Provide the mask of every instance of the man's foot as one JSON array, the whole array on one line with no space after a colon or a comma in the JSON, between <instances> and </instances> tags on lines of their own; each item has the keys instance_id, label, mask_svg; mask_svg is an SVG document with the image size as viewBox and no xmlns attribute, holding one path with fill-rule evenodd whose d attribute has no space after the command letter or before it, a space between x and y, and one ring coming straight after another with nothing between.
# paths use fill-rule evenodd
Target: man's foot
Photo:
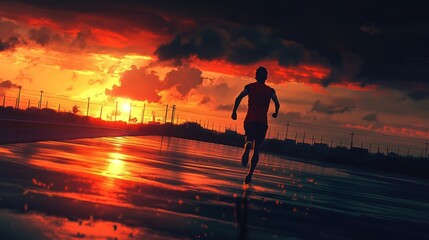
<instances>
[{"instance_id":1,"label":"man's foot","mask_svg":"<svg viewBox=\"0 0 429 240\"><path fill-rule=\"evenodd\" d=\"M252 175L250 174L248 174L245 179L245 184L249 184L251 181Z\"/></svg>"},{"instance_id":2,"label":"man's foot","mask_svg":"<svg viewBox=\"0 0 429 240\"><path fill-rule=\"evenodd\" d=\"M252 143L251 141L247 141L244 147L245 147L245 149L242 156L242 164L244 167L247 166L247 165L249 161L249 155L250 151L252 148Z\"/></svg>"}]
</instances>

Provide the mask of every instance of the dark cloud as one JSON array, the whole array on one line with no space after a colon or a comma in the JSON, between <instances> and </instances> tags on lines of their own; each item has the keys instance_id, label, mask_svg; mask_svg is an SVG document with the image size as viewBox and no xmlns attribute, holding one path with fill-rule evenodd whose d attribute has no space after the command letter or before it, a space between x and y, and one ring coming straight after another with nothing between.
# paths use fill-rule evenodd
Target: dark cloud
<instances>
[{"instance_id":1,"label":"dark cloud","mask_svg":"<svg viewBox=\"0 0 429 240\"><path fill-rule=\"evenodd\" d=\"M30 29L28 33L29 37L29 39L35 42L40 45L45 46L52 42L53 41L61 41L61 39L60 35L56 34L50 29L46 27L42 27L38 29Z\"/></svg>"},{"instance_id":2,"label":"dark cloud","mask_svg":"<svg viewBox=\"0 0 429 240\"><path fill-rule=\"evenodd\" d=\"M245 65L268 59L278 61L279 65L286 66L296 65L304 61L304 48L298 44L285 41L274 34L269 28L263 27L248 27L223 24L220 26L208 26L190 33L178 33L170 42L160 45L155 51L155 53L161 61L172 61L176 64L181 64L183 60L193 56L203 60L225 59L231 63Z\"/></svg>"},{"instance_id":3,"label":"dark cloud","mask_svg":"<svg viewBox=\"0 0 429 240\"><path fill-rule=\"evenodd\" d=\"M231 111L232 113L233 108L233 104L223 104L222 106L222 104L217 106L216 105L215 110L220 111ZM242 104L242 105L239 106L238 111L245 111L247 110L247 106L246 106Z\"/></svg>"},{"instance_id":4,"label":"dark cloud","mask_svg":"<svg viewBox=\"0 0 429 240\"><path fill-rule=\"evenodd\" d=\"M61 2L40 0L22 0L14 2L24 2L25 6L32 5L37 7L27 14L36 17L47 17L62 25L73 26L81 14L92 15L85 20L91 26L123 33L141 29L170 38L155 51L160 60L173 60L176 64L193 56L204 60L222 59L234 64L248 64L263 60L275 60L282 66L291 66L303 63L327 67L332 73L325 79L309 79L314 83L319 83L326 87L335 84L347 84L351 83L363 86L373 85L385 88L401 90L413 100L427 99L425 92L429 92L429 49L426 45L429 41L429 2L416 0L404 1L373 1L369 0L355 1L272 1L256 2L248 1L244 4L240 1L148 1L126 0L121 1L107 0L101 4L97 1L87 1L81 0ZM47 15L45 9L51 10Z\"/></svg>"},{"instance_id":5,"label":"dark cloud","mask_svg":"<svg viewBox=\"0 0 429 240\"><path fill-rule=\"evenodd\" d=\"M87 45L88 40L92 39L93 37L92 33L88 28L87 30L83 30L77 33L76 37L71 44L71 46L76 47L80 49L84 49Z\"/></svg>"},{"instance_id":6,"label":"dark cloud","mask_svg":"<svg viewBox=\"0 0 429 240\"><path fill-rule=\"evenodd\" d=\"M424 100L429 99L429 87L428 89L420 90L411 91L407 93L407 96L411 99L416 101L420 101Z\"/></svg>"},{"instance_id":7,"label":"dark cloud","mask_svg":"<svg viewBox=\"0 0 429 240\"><path fill-rule=\"evenodd\" d=\"M201 59L210 60L222 58L225 54L228 42L228 34L224 30L214 27L199 30L189 36L185 35L184 33L180 33L177 35L168 43L160 45L155 51L155 53L161 61L174 60L177 65L181 65L182 60L194 55Z\"/></svg>"},{"instance_id":8,"label":"dark cloud","mask_svg":"<svg viewBox=\"0 0 429 240\"><path fill-rule=\"evenodd\" d=\"M173 13L168 14L153 7L148 3L135 0L126 0L122 1L106 0L101 4L95 1L85 1L81 0L64 2L61 3L53 1L37 0L32 1L28 0L19 0L13 2L14 6L11 9L19 8L24 15L26 10L27 16L34 18L39 18L48 19L65 28L72 29L76 27L76 23L84 23L96 28L103 29L108 29L119 33L123 33L140 29L150 32L162 35L169 35L177 30L180 26L189 24L187 20L182 16L180 17ZM6 16L13 19L16 13L4 12ZM29 8L29 6L36 6L36 8ZM6 5L2 5L6 10Z\"/></svg>"},{"instance_id":9,"label":"dark cloud","mask_svg":"<svg viewBox=\"0 0 429 240\"><path fill-rule=\"evenodd\" d=\"M207 103L211 101L211 98L208 96L204 96L202 100L200 101L199 105L202 105Z\"/></svg>"},{"instance_id":10,"label":"dark cloud","mask_svg":"<svg viewBox=\"0 0 429 240\"><path fill-rule=\"evenodd\" d=\"M11 37L5 41L2 41L2 39L0 39L0 53L1 51L10 50L14 50L16 45L22 42L19 37L13 36L15 37Z\"/></svg>"},{"instance_id":11,"label":"dark cloud","mask_svg":"<svg viewBox=\"0 0 429 240\"><path fill-rule=\"evenodd\" d=\"M370 113L366 115L362 118L362 119L366 121L372 122L377 121L377 113Z\"/></svg>"},{"instance_id":12,"label":"dark cloud","mask_svg":"<svg viewBox=\"0 0 429 240\"><path fill-rule=\"evenodd\" d=\"M318 100L314 102L312 107L311 112L314 112L326 114L330 115L343 113L350 112L356 107L354 106L342 106L326 104L322 103L320 100Z\"/></svg>"},{"instance_id":13,"label":"dark cloud","mask_svg":"<svg viewBox=\"0 0 429 240\"><path fill-rule=\"evenodd\" d=\"M306 63L327 67L332 71L326 78L312 81L327 87L333 84L345 84L352 83L363 86L371 85L404 91L413 100L417 101L426 99L429 91L429 50L426 46L429 41L429 3L424 1L376 1L365 0L350 2L339 1L319 2L313 1L310 8L307 1L300 1L271 4L255 4L248 2L245 7L240 3L229 3L226 9L221 1L216 4L206 4L197 8L187 6L176 6L175 11L160 2L157 7L166 11L178 12L198 19L204 25L203 19L221 19L233 23L234 27L222 25L215 25L227 33L222 35L218 34L211 37L219 43L218 56L211 54L213 58L224 59L235 64L247 64L266 59L276 60L282 67ZM156 53L162 59L182 60L190 56L201 57L199 53L205 50L204 44L196 48L193 39L206 36L202 31L196 30L190 34L177 34L174 41L161 45ZM178 42L185 43L181 45L173 45ZM235 33L242 36L237 38ZM264 27L268 31L261 31Z\"/></svg>"},{"instance_id":14,"label":"dark cloud","mask_svg":"<svg viewBox=\"0 0 429 240\"><path fill-rule=\"evenodd\" d=\"M191 89L198 88L203 82L202 72L198 69L193 67L180 67L176 70L173 70L167 73L161 86L160 90L175 88L179 94L183 97L187 96Z\"/></svg>"},{"instance_id":15,"label":"dark cloud","mask_svg":"<svg viewBox=\"0 0 429 240\"><path fill-rule=\"evenodd\" d=\"M37 29L30 29L28 32L28 38L33 41L42 46L47 46L53 43L66 43L73 47L80 49L84 49L87 45L87 42L94 37L90 29L85 29L78 32L75 37L68 34L60 34L55 32L50 28L46 27L42 27Z\"/></svg>"},{"instance_id":16,"label":"dark cloud","mask_svg":"<svg viewBox=\"0 0 429 240\"><path fill-rule=\"evenodd\" d=\"M105 91L106 95L117 97L130 98L136 100L152 102L158 102L162 98L158 93L158 88L162 83L157 74L153 71L148 72L147 69L143 68L138 69L137 67L133 65L130 70L125 71L122 75L120 79L120 85L113 85L112 90L106 89Z\"/></svg>"},{"instance_id":17,"label":"dark cloud","mask_svg":"<svg viewBox=\"0 0 429 240\"><path fill-rule=\"evenodd\" d=\"M5 81L0 82L0 88L7 89L13 88L17 88L20 87L20 86L16 84L9 80L5 80Z\"/></svg>"},{"instance_id":18,"label":"dark cloud","mask_svg":"<svg viewBox=\"0 0 429 240\"><path fill-rule=\"evenodd\" d=\"M20 86L16 84L9 80L7 80L1 81L1 78L0 81L0 96L4 96L8 89L15 88L21 87Z\"/></svg>"}]
</instances>

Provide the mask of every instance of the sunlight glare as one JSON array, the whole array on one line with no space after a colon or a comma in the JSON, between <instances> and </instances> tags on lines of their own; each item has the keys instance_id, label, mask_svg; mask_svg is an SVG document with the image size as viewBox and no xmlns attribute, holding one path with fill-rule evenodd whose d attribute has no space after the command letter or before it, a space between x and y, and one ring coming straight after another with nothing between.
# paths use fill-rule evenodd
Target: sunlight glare
<instances>
[{"instance_id":1,"label":"sunlight glare","mask_svg":"<svg viewBox=\"0 0 429 240\"><path fill-rule=\"evenodd\" d=\"M130 111L131 107L129 103L123 103L121 108L123 112L128 113Z\"/></svg>"}]
</instances>

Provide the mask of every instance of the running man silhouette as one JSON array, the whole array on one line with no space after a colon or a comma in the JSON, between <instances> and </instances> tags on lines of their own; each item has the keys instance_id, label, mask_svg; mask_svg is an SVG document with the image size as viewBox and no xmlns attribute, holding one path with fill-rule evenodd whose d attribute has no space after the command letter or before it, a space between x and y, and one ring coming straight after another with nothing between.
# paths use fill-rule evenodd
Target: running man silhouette
<instances>
[{"instance_id":1,"label":"running man silhouette","mask_svg":"<svg viewBox=\"0 0 429 240\"><path fill-rule=\"evenodd\" d=\"M245 179L245 183L249 184L252 178L253 173L259 160L259 152L261 145L264 140L268 128L267 115L271 98L275 104L275 111L272 115L272 117L276 118L278 114L280 106L275 90L265 84L268 74L268 72L266 68L260 66L256 71L256 77L255 75L256 82L246 85L243 90L236 99L235 102L231 117L234 121L238 118L236 112L242 99L246 96L248 96L248 109L246 117L244 121L245 137L246 137L245 141L244 150L242 157L242 165L247 166L249 159L249 154L252 148L254 149L249 172Z\"/></svg>"}]
</instances>

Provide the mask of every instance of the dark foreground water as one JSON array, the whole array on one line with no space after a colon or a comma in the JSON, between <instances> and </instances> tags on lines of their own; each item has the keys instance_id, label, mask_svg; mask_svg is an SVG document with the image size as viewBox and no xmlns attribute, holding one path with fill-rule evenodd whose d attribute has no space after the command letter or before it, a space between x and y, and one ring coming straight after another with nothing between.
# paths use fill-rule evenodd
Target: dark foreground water
<instances>
[{"instance_id":1,"label":"dark foreground water","mask_svg":"<svg viewBox=\"0 0 429 240\"><path fill-rule=\"evenodd\" d=\"M114 137L104 138L41 142L0 146L0 239L243 239L429 239L429 183L425 180L407 179L393 175L371 173L359 170L302 163L275 156L262 155L251 186L241 184L247 170L240 163L241 149L220 145L173 138L149 137Z\"/></svg>"}]
</instances>

